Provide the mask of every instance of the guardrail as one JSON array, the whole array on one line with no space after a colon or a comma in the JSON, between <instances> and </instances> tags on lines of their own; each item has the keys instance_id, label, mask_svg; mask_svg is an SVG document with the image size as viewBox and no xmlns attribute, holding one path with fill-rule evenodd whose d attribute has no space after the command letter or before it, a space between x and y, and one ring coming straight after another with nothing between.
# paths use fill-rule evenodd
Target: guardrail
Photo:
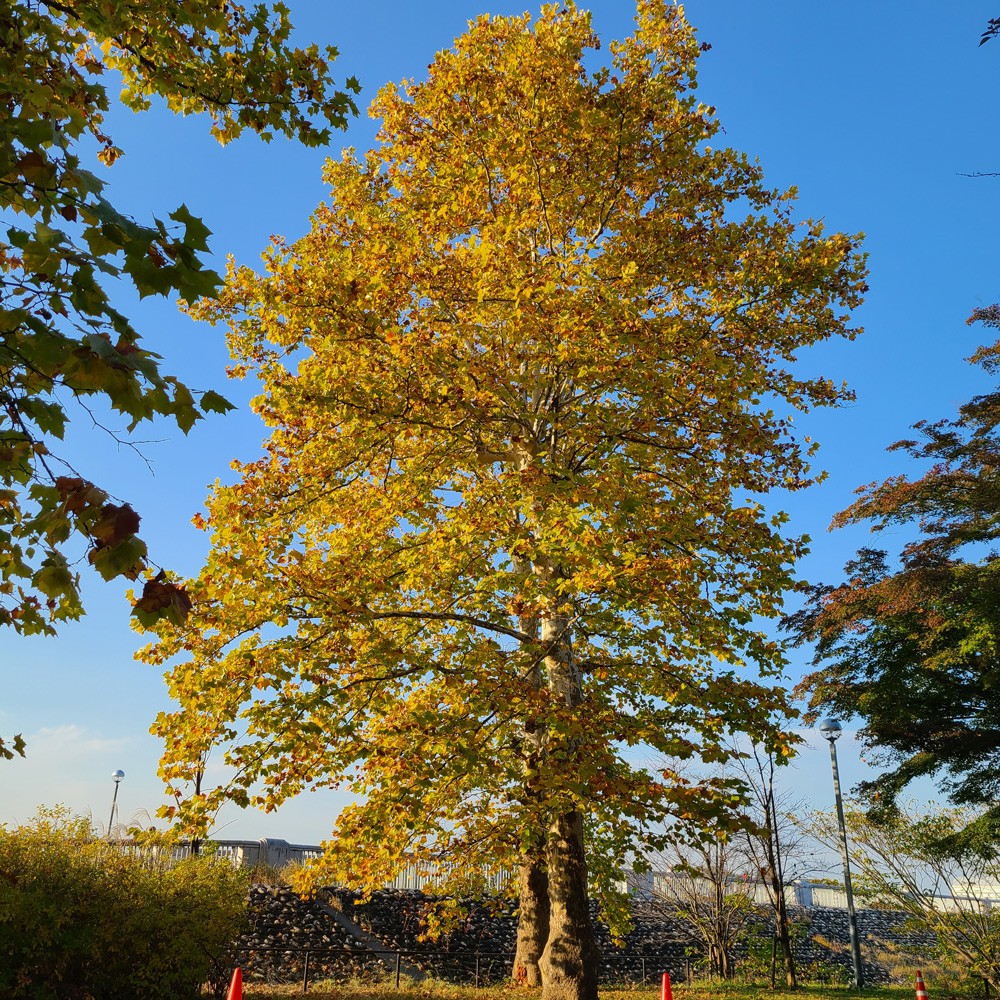
<instances>
[{"instance_id":1,"label":"guardrail","mask_svg":"<svg viewBox=\"0 0 1000 1000\"><path fill-rule=\"evenodd\" d=\"M484 978L484 962L487 966L486 981L490 981L495 966L502 963L502 978L506 980L512 977L515 951L478 952L431 952L424 950L399 950L388 948L378 950L366 948L324 948L308 947L248 946L233 950L234 966L240 963L234 960L239 956L247 956L250 960L259 953L297 955L302 956L302 993L308 992L312 959L326 957L360 959L374 959L385 966L387 954L394 957L394 967L386 970L394 975L395 987L399 989L404 959L420 959L440 965L448 962L469 963L468 974L477 990ZM609 966L626 963L637 967L638 979L630 976L626 981L644 984L658 981L662 973L677 967L678 957L662 955L630 956L615 956L601 955L600 970L605 972ZM248 964L245 968L253 972L253 967Z\"/></svg>"},{"instance_id":2,"label":"guardrail","mask_svg":"<svg viewBox=\"0 0 1000 1000\"><path fill-rule=\"evenodd\" d=\"M281 839L263 838L257 841L211 840L212 850L230 859L234 864L251 867L262 863L278 868L290 862L304 862L322 857L324 849L318 845L293 844ZM846 908L846 895L841 887L801 880L785 887L786 904L792 906ZM421 862L407 865L383 885L384 889L421 890L428 884L439 881L449 866L440 862ZM943 910L972 909L987 911L1000 908L1000 887L995 898L985 894L974 896L959 895L934 897L936 907ZM123 849L156 856L171 861L179 860L190 853L190 844L181 843L168 848L137 846L122 840L120 845ZM664 872L651 872L639 878L621 883L631 894L656 896L658 884L671 875ZM510 869L482 873L484 882L497 893L508 885L514 874ZM748 887L748 895L756 902L765 904L770 900L762 883ZM714 896L714 887L706 891Z\"/></svg>"},{"instance_id":3,"label":"guardrail","mask_svg":"<svg viewBox=\"0 0 1000 1000\"><path fill-rule=\"evenodd\" d=\"M203 842L203 848L209 844L213 852L229 859L236 865L247 867L263 864L279 868L291 862L305 862L323 857L323 848L318 845L292 844L282 839L264 838L257 841L211 840ZM438 881L450 868L446 862L421 862L407 865L382 886L387 889L419 890L428 884ZM183 842L167 847L150 847L123 840L116 843L124 850L160 858L168 863L178 861L188 856L191 850L190 842ZM495 892L502 891L513 876L513 871L502 869L481 873L485 883Z\"/></svg>"}]
</instances>

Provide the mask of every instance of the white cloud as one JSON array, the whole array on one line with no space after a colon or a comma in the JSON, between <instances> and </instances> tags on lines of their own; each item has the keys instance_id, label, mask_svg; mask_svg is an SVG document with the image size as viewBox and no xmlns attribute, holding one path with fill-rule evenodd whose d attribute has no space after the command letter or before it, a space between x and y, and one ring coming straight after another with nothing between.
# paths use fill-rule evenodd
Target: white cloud
<instances>
[{"instance_id":1,"label":"white cloud","mask_svg":"<svg viewBox=\"0 0 1000 1000\"><path fill-rule=\"evenodd\" d=\"M80 762L81 758L101 756L125 749L130 741L125 738L109 739L76 724L67 724L55 727L42 727L27 736L33 757L40 759Z\"/></svg>"},{"instance_id":2,"label":"white cloud","mask_svg":"<svg viewBox=\"0 0 1000 1000\"><path fill-rule=\"evenodd\" d=\"M114 786L110 773L119 767L132 774L132 795L124 795L132 807L145 807L147 798L156 806L159 788L146 788L141 776L144 753L134 735L108 737L101 732L75 723L54 726L43 726L25 734L27 756L0 763L0 781L2 785L4 806L0 821L16 824L30 819L40 806L65 805L76 814L91 814L99 820L109 808ZM126 817L133 809L126 806L119 812Z\"/></svg>"}]
</instances>

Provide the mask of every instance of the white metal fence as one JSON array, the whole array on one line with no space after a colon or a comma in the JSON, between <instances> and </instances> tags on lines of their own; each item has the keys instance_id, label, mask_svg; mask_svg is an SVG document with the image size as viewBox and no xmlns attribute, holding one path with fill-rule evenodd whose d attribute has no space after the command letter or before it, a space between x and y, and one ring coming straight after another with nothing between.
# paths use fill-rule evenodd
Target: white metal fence
<instances>
[{"instance_id":1,"label":"white metal fence","mask_svg":"<svg viewBox=\"0 0 1000 1000\"><path fill-rule=\"evenodd\" d=\"M264 838L258 841L212 840L201 848L209 847L214 854L228 858L233 864L249 868L262 863L278 869L289 863L300 863L323 857L323 848L318 845L291 844L282 839ZM439 882L451 873L451 865L432 862L407 865L385 884L385 888L419 890L430 884ZM186 842L166 847L137 845L121 840L117 845L123 850L138 853L169 863L180 860L190 854L190 844ZM505 888L514 872L501 870L482 873L483 881L495 892Z\"/></svg>"},{"instance_id":2,"label":"white metal fence","mask_svg":"<svg viewBox=\"0 0 1000 1000\"><path fill-rule=\"evenodd\" d=\"M305 862L322 856L324 850L318 845L291 844L282 839L264 838L256 841L212 840L211 845L214 852L230 859L234 864L250 867L259 864L281 867L290 862ZM846 892L839 886L801 881L786 886L785 901L790 906L846 908ZM413 863L400 870L393 879L384 884L386 889L419 890L430 884L437 883L449 874L449 865L442 863ZM994 899L985 893L974 896L934 896L934 906L943 911L968 909L980 912L1000 911L1000 886ZM640 895L669 894L668 883L674 876L668 872L654 872L630 878L619 887ZM190 852L190 844L184 843L168 847L137 846L123 841L121 849L151 854L169 863L187 856ZM512 871L501 870L483 873L481 877L493 891L504 890L514 875ZM757 883L743 888L755 903L766 904L770 900L764 884ZM714 889L705 882L706 892L714 893Z\"/></svg>"},{"instance_id":3,"label":"white metal fence","mask_svg":"<svg viewBox=\"0 0 1000 1000\"><path fill-rule=\"evenodd\" d=\"M643 875L630 877L627 882L619 883L619 890L642 896L671 898L679 894L686 897L692 892L709 899L717 893L714 884L706 880L697 880L692 887L689 877L684 877L685 886L670 883L679 877L670 872L652 872ZM847 908L846 892L841 886L805 881L797 881L785 886L784 893L786 905L825 908ZM982 888L974 894L937 895L930 898L935 909L946 911L1000 912L1000 884L994 892ZM760 882L748 883L742 879L732 879L728 892L741 893L757 904L770 904L769 888ZM856 903L859 909L865 908L864 904Z\"/></svg>"}]
</instances>

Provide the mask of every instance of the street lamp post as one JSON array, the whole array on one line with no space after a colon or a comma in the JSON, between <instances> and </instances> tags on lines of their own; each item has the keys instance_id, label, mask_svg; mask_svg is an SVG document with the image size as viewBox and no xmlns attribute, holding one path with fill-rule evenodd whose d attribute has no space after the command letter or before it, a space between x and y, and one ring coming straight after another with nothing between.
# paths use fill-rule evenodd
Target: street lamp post
<instances>
[{"instance_id":1,"label":"street lamp post","mask_svg":"<svg viewBox=\"0 0 1000 1000\"><path fill-rule=\"evenodd\" d=\"M848 913L850 939L856 989L860 991L863 987L862 962L856 916L853 899L845 821L843 807L835 742L840 737L842 730L840 724L834 719L827 718L820 721L819 729L824 738L828 740L830 748L835 795L844 872L844 879Z\"/></svg>"},{"instance_id":2,"label":"street lamp post","mask_svg":"<svg viewBox=\"0 0 1000 1000\"><path fill-rule=\"evenodd\" d=\"M125 778L125 772L120 769L116 769L112 774L112 778L114 782L114 792L108 828L108 841L113 839L112 834L113 826L116 810L116 804L119 785L121 781Z\"/></svg>"}]
</instances>

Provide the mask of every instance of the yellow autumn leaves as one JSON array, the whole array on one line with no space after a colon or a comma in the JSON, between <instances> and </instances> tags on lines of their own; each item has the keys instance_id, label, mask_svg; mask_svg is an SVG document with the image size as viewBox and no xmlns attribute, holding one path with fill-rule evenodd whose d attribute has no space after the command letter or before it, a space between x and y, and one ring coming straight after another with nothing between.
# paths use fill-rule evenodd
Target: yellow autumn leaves
<instances>
[{"instance_id":1,"label":"yellow autumn leaves","mask_svg":"<svg viewBox=\"0 0 1000 1000\"><path fill-rule=\"evenodd\" d=\"M642 0L635 36L611 46L612 67L586 70L596 40L587 13L548 5L537 18L481 18L432 64L427 81L383 89L371 109L383 121L375 150L326 164L330 196L296 244L276 241L264 256L265 273L232 266L219 297L195 306L195 314L228 324L237 369L262 381L256 408L272 430L264 457L243 467L240 482L213 490L206 522L213 544L203 575L188 584L195 603L185 626L162 625L147 658L178 664L167 677L178 707L156 724L168 744L161 773L182 798L176 815L196 825L227 798L273 807L304 787L349 786L359 801L341 817L319 876L372 887L411 853L499 866L537 850L553 823L548 868L558 872L569 817L580 816L621 856L657 843L656 821L680 815L711 825L731 818L731 798L708 786L655 780L623 752L631 744L722 760L732 731L783 749L781 654L753 622L776 613L803 540L784 537L760 505L737 506L734 496L808 486L814 474L791 424L763 411L758 401L774 397L793 409L837 403L844 391L786 366L801 347L852 331L848 315L864 291L864 265L854 238L800 229L788 193L767 189L759 167L738 151L706 148L720 129L711 109L692 97L698 42L677 8ZM183 797L209 747L224 747L235 776L191 806Z\"/></svg>"}]
</instances>

